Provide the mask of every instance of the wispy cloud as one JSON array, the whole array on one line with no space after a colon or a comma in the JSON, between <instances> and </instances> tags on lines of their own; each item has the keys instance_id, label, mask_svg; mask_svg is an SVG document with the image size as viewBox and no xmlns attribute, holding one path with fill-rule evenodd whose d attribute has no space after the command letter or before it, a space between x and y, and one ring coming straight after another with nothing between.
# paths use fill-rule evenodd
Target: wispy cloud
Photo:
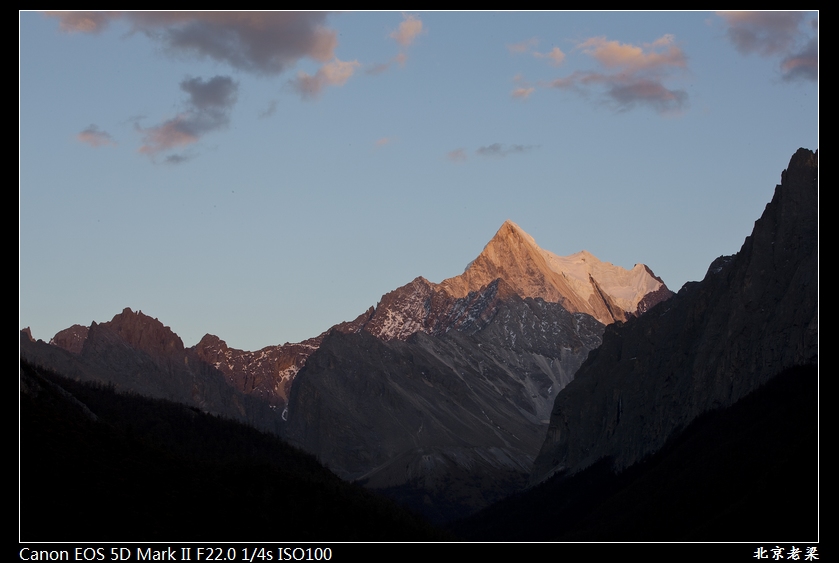
<instances>
[{"instance_id":1,"label":"wispy cloud","mask_svg":"<svg viewBox=\"0 0 839 563\"><path fill-rule=\"evenodd\" d=\"M516 99L524 100L528 98L535 90L521 75L516 75L513 79L514 83L518 86L511 92L511 96Z\"/></svg>"},{"instance_id":2,"label":"wispy cloud","mask_svg":"<svg viewBox=\"0 0 839 563\"><path fill-rule=\"evenodd\" d=\"M526 99L535 91L535 87L517 87L512 91L511 96L517 99Z\"/></svg>"},{"instance_id":3,"label":"wispy cloud","mask_svg":"<svg viewBox=\"0 0 839 563\"><path fill-rule=\"evenodd\" d=\"M818 24L816 19L810 20L809 31L806 24L807 16L806 12L721 12L717 14L725 21L727 37L738 51L744 55L756 54L761 56L779 58L780 72L785 81L807 80L814 81L818 79Z\"/></svg>"},{"instance_id":4,"label":"wispy cloud","mask_svg":"<svg viewBox=\"0 0 839 563\"><path fill-rule=\"evenodd\" d=\"M263 119L272 116L276 111L278 104L278 100L271 100L265 110L261 111L259 114L259 118Z\"/></svg>"},{"instance_id":5,"label":"wispy cloud","mask_svg":"<svg viewBox=\"0 0 839 563\"><path fill-rule=\"evenodd\" d=\"M322 66L318 70L314 75L310 75L302 71L298 72L297 77L291 81L292 87L300 94L303 99L309 100L316 99L321 93L324 88L328 86L339 86L345 84L361 64L357 61L341 61L336 58L333 61Z\"/></svg>"},{"instance_id":6,"label":"wispy cloud","mask_svg":"<svg viewBox=\"0 0 839 563\"><path fill-rule=\"evenodd\" d=\"M391 33L390 37L403 47L407 47L411 45L417 37L424 32L422 20L413 15L403 15L403 20L400 24L397 30Z\"/></svg>"},{"instance_id":7,"label":"wispy cloud","mask_svg":"<svg viewBox=\"0 0 839 563\"><path fill-rule=\"evenodd\" d=\"M522 54L532 50L538 45L538 39L532 38L518 43L512 44L507 44L507 48L511 53L518 54Z\"/></svg>"},{"instance_id":8,"label":"wispy cloud","mask_svg":"<svg viewBox=\"0 0 839 563\"><path fill-rule=\"evenodd\" d=\"M781 64L782 76L784 80L789 81L803 80L818 81L818 39L812 38L802 49L784 58Z\"/></svg>"},{"instance_id":9,"label":"wispy cloud","mask_svg":"<svg viewBox=\"0 0 839 563\"><path fill-rule=\"evenodd\" d=\"M391 137L383 137L375 141L375 147L378 148L392 143L396 140L395 139Z\"/></svg>"},{"instance_id":10,"label":"wispy cloud","mask_svg":"<svg viewBox=\"0 0 839 563\"><path fill-rule=\"evenodd\" d=\"M683 90L666 87L665 82L687 68L687 57L675 43L675 36L667 34L652 42L640 45L625 44L602 37L593 37L578 43L575 49L593 58L601 66L601 71L576 71L567 76L555 79L549 83L550 87L575 91L583 95L599 94L618 111L626 111L639 106L646 106L661 114L681 112L688 104L688 94Z\"/></svg>"},{"instance_id":11,"label":"wispy cloud","mask_svg":"<svg viewBox=\"0 0 839 563\"><path fill-rule=\"evenodd\" d=\"M803 20L804 14L800 12L721 12L717 14L728 24L726 32L729 39L742 54L750 54L755 53L766 56L786 53L795 43L799 30L799 25Z\"/></svg>"},{"instance_id":12,"label":"wispy cloud","mask_svg":"<svg viewBox=\"0 0 839 563\"><path fill-rule=\"evenodd\" d=\"M196 143L206 134L226 127L229 122L229 113L236 101L238 86L229 76L216 76L206 81L199 78L189 78L181 82L180 88L190 96L186 110L159 125L147 128L136 126L143 136L143 143L138 152L152 156L167 151ZM172 163L182 162L186 157L175 155L168 155L166 161Z\"/></svg>"},{"instance_id":13,"label":"wispy cloud","mask_svg":"<svg viewBox=\"0 0 839 563\"><path fill-rule=\"evenodd\" d=\"M171 12L46 12L47 16L56 18L62 31L68 33L97 34L119 20L130 27L130 34L142 34L160 46L163 53L181 58L208 59L228 66L235 70L263 76L280 74L291 69L302 59L311 59L321 66L313 76L301 71L292 81L297 91L306 99L315 99L325 87L345 84L360 63L340 61L335 55L337 32L325 25L327 12ZM198 78L181 82L181 87L190 97L185 110L160 124L149 128L134 126L144 136L140 152L156 158L161 153L195 143L206 134L229 125L230 109L235 102L238 86L228 77L218 76L206 82ZM105 145L110 138L95 130L81 132L79 140L95 146ZM274 112L277 102L271 102L270 107L259 115L264 118ZM184 156L168 155L166 161L175 163L184 161ZM406 40L410 39L410 25L405 32Z\"/></svg>"},{"instance_id":14,"label":"wispy cloud","mask_svg":"<svg viewBox=\"0 0 839 563\"><path fill-rule=\"evenodd\" d=\"M370 65L365 72L366 74L375 75L380 74L388 70L395 65L404 67L408 57L406 51L413 43L418 36L425 33L422 21L416 16L403 14L403 20L395 31L390 33L389 37L395 41L400 45L400 50L396 55L386 62Z\"/></svg>"},{"instance_id":15,"label":"wispy cloud","mask_svg":"<svg viewBox=\"0 0 839 563\"><path fill-rule=\"evenodd\" d=\"M116 20L126 20L131 26L133 31L142 33L163 45L165 50L174 54L183 54L212 59L229 65L236 69L261 74L277 74L286 70L302 58L309 58L322 62L333 60L338 34L324 25L327 14L323 12L48 12L47 15L58 18L63 32L97 33Z\"/></svg>"},{"instance_id":16,"label":"wispy cloud","mask_svg":"<svg viewBox=\"0 0 839 563\"><path fill-rule=\"evenodd\" d=\"M514 154L519 154L528 152L539 147L531 145L521 145L517 144L511 145L504 145L500 143L494 143L490 145L480 147L476 150L476 154L487 157L502 158Z\"/></svg>"},{"instance_id":17,"label":"wispy cloud","mask_svg":"<svg viewBox=\"0 0 839 563\"><path fill-rule=\"evenodd\" d=\"M557 66L561 65L564 60L566 56L558 47L554 47L551 51L547 52L548 53L533 52L533 56L538 58L542 58L549 59L553 66Z\"/></svg>"},{"instance_id":18,"label":"wispy cloud","mask_svg":"<svg viewBox=\"0 0 839 563\"><path fill-rule=\"evenodd\" d=\"M79 133L76 137L78 141L85 143L93 147L114 146L117 144L110 134L101 130L96 125L92 124Z\"/></svg>"},{"instance_id":19,"label":"wispy cloud","mask_svg":"<svg viewBox=\"0 0 839 563\"><path fill-rule=\"evenodd\" d=\"M447 159L453 162L459 163L467 160L467 154L465 148L458 148L447 153L446 156Z\"/></svg>"},{"instance_id":20,"label":"wispy cloud","mask_svg":"<svg viewBox=\"0 0 839 563\"><path fill-rule=\"evenodd\" d=\"M407 54L400 52L387 62L372 64L364 72L369 75L376 75L381 74L390 69L392 65L404 66L407 60Z\"/></svg>"},{"instance_id":21,"label":"wispy cloud","mask_svg":"<svg viewBox=\"0 0 839 563\"><path fill-rule=\"evenodd\" d=\"M674 43L675 39L673 35L667 34L653 42L639 46L608 40L604 37L596 37L590 38L578 44L577 48L592 57L605 67L609 69L616 69L626 72L636 72L644 70L654 70L670 68L686 68L686 58L682 51Z\"/></svg>"},{"instance_id":22,"label":"wispy cloud","mask_svg":"<svg viewBox=\"0 0 839 563\"><path fill-rule=\"evenodd\" d=\"M559 66L564 60L566 55L556 46L547 52L540 52L536 50L539 42L537 38L532 38L521 42L513 44L507 44L507 50L514 54L521 54L530 53L533 57L550 60L553 66Z\"/></svg>"}]
</instances>

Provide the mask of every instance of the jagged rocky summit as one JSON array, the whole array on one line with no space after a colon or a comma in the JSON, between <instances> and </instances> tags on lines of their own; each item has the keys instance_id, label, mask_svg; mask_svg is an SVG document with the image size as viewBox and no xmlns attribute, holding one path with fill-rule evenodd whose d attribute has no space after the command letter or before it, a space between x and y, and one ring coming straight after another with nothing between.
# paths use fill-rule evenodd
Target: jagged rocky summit
<instances>
[{"instance_id":1,"label":"jagged rocky summit","mask_svg":"<svg viewBox=\"0 0 839 563\"><path fill-rule=\"evenodd\" d=\"M512 221L507 220L475 260L468 265L464 273L435 284L421 277L383 296L379 304L352 322L335 327L344 332L365 331L384 340L405 339L416 332L440 334L453 330L473 330L485 323L493 308L491 303L479 301L488 297L484 289L497 279L505 283L491 299L502 299L514 295L524 298L537 298L560 305L569 313L586 313L604 324L626 320L644 312L656 304L669 298L673 294L660 279L645 265L637 264L630 270L601 261L586 251L563 257L540 248L533 238Z\"/></svg>"}]
</instances>

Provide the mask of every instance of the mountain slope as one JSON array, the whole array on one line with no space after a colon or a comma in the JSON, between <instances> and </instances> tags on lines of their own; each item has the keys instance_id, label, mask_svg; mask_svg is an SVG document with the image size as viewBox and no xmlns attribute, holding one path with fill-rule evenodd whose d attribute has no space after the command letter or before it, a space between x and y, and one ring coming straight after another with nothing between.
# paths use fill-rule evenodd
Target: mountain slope
<instances>
[{"instance_id":1,"label":"mountain slope","mask_svg":"<svg viewBox=\"0 0 839 563\"><path fill-rule=\"evenodd\" d=\"M292 383L288 409L288 436L295 444L312 453L342 477L361 481L368 487L384 490L440 522L463 516L522 487L542 440L548 413L556 393L566 386L589 351L599 345L604 324L637 316L673 294L642 264L628 270L600 261L586 251L564 258L541 249L520 227L507 220L463 274L435 284L421 277L383 296L378 304L351 322L333 327Z\"/></svg>"},{"instance_id":2,"label":"mountain slope","mask_svg":"<svg viewBox=\"0 0 839 563\"><path fill-rule=\"evenodd\" d=\"M612 458L617 468L625 468L661 448L667 439L703 412L733 404L784 369L818 362L818 155L801 148L793 156L772 199L737 255L716 259L701 282L688 284L672 299L635 320L606 328L602 344L582 366L572 382L557 396L547 437L535 464L532 479L536 483L557 472L574 473L604 457Z\"/></svg>"},{"instance_id":3,"label":"mountain slope","mask_svg":"<svg viewBox=\"0 0 839 563\"><path fill-rule=\"evenodd\" d=\"M818 374L815 366L789 368L728 408L703 413L652 456L617 473L610 458L604 458L571 476L556 476L452 526L452 531L463 539L483 541L718 541L811 544L818 540L819 505L817 464L818 432ZM771 509L771 499L791 500L792 505Z\"/></svg>"},{"instance_id":4,"label":"mountain slope","mask_svg":"<svg viewBox=\"0 0 839 563\"><path fill-rule=\"evenodd\" d=\"M414 516L404 512L392 503L344 482L318 464L311 456L292 448L273 435L175 403L115 392L113 388L68 380L21 361L20 384L20 538L26 542L87 541L265 541L423 541L448 539Z\"/></svg>"},{"instance_id":5,"label":"mountain slope","mask_svg":"<svg viewBox=\"0 0 839 563\"><path fill-rule=\"evenodd\" d=\"M515 294L496 306L494 316L477 331L454 330L438 336L417 332L406 340L382 340L364 331L353 333L330 332L295 380L290 396L287 435L293 443L310 452L342 478L361 481L366 487L384 490L432 518L443 521L465 515L523 487L543 437L554 396L569 381L590 350L598 344L604 326L589 315L568 313L561 305L537 299L522 299ZM503 282L497 279L484 292L493 294ZM475 301L489 298L472 296Z\"/></svg>"}]
</instances>

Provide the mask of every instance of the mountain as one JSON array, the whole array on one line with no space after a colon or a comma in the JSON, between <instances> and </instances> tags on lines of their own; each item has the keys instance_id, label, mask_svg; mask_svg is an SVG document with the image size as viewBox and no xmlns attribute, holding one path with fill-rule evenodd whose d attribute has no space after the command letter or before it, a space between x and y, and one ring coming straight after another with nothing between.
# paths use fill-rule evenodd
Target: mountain
<instances>
[{"instance_id":1,"label":"mountain","mask_svg":"<svg viewBox=\"0 0 839 563\"><path fill-rule=\"evenodd\" d=\"M715 259L702 281L688 284L672 299L639 318L606 328L602 344L583 364L572 382L555 399L548 435L534 466L533 481L538 482L557 472L574 473L602 458L611 458L618 469L625 468L660 449L668 439L702 413L731 405L785 369L818 362L818 154L801 148L792 156L771 201L736 255Z\"/></svg>"},{"instance_id":2,"label":"mountain","mask_svg":"<svg viewBox=\"0 0 839 563\"><path fill-rule=\"evenodd\" d=\"M534 239L513 222L507 220L477 258L470 264L462 275L444 280L439 286L455 297L462 297L498 278L505 280L520 297L540 298L546 301L560 303L568 312L589 314L604 324L626 320L641 313L672 295L660 278L656 277L645 265L637 264L630 270L602 262L585 250L563 258L540 248Z\"/></svg>"},{"instance_id":3,"label":"mountain","mask_svg":"<svg viewBox=\"0 0 839 563\"><path fill-rule=\"evenodd\" d=\"M564 258L546 251L514 223L507 220L463 274L435 284L421 277L383 296L376 307L305 342L267 347L255 352L233 349L217 336L205 335L195 347L185 348L180 338L158 320L127 308L109 322L72 327L56 334L49 345L21 334L21 358L82 381L97 381L150 397L167 399L238 420L283 436L315 456L339 476L391 494L439 520L461 517L524 486L542 440L555 395L568 384L589 352L600 344L604 324L633 318L673 294L642 264L628 270L600 261L586 251Z\"/></svg>"},{"instance_id":4,"label":"mountain","mask_svg":"<svg viewBox=\"0 0 839 563\"><path fill-rule=\"evenodd\" d=\"M544 435L547 416L557 392L567 385L589 352L599 345L604 323L632 318L673 294L642 264L629 271L600 261L586 252L563 258L539 248L532 237L508 220L462 275L434 284L421 277L383 296L379 304L362 315L329 331L293 382L289 399L287 438L315 456L343 478L357 481L399 499L438 522L460 517L506 496L524 485Z\"/></svg>"},{"instance_id":5,"label":"mountain","mask_svg":"<svg viewBox=\"0 0 839 563\"><path fill-rule=\"evenodd\" d=\"M469 264L464 273L435 284L421 277L383 296L377 307L372 308L352 322L336 327L343 332L365 331L383 340L399 339L404 340L416 332L439 334L480 325L493 315L493 304L475 301L483 296L482 289L497 279L503 280L505 285L499 299L512 295L558 303L568 312L588 314L604 324L627 320L644 312L656 304L669 298L672 294L660 278L656 277L648 267L638 263L630 270L601 261L586 251L562 257L540 248L534 239L509 219L501 227L476 259Z\"/></svg>"},{"instance_id":6,"label":"mountain","mask_svg":"<svg viewBox=\"0 0 839 563\"><path fill-rule=\"evenodd\" d=\"M292 381L309 356L321 344L324 334L298 343L270 346L257 351L246 351L228 347L224 341L214 335L206 334L193 349L197 356L223 373L234 388L244 393L262 398L274 407L283 410L287 403L288 395Z\"/></svg>"},{"instance_id":7,"label":"mountain","mask_svg":"<svg viewBox=\"0 0 839 563\"><path fill-rule=\"evenodd\" d=\"M20 358L34 365L44 367L75 380L110 384L117 390L168 400L196 407L204 412L230 418L276 434L282 433L281 412L272 404L256 395L249 395L233 387L222 372L201 359L195 350L185 348L182 341L172 330L157 319L127 308L108 322L94 323L88 328L77 325L58 333L49 344L34 340L29 333L21 332Z\"/></svg>"},{"instance_id":8,"label":"mountain","mask_svg":"<svg viewBox=\"0 0 839 563\"><path fill-rule=\"evenodd\" d=\"M475 541L766 541L804 543L818 541L819 517L818 230L818 154L801 148L792 157L771 200L737 254L714 259L702 281L686 283L676 296L639 317L607 326L600 347L593 351L555 401L546 438L534 465L528 490L505 500L451 527L457 535ZM791 510L772 510L771 499L791 499Z\"/></svg>"}]
</instances>

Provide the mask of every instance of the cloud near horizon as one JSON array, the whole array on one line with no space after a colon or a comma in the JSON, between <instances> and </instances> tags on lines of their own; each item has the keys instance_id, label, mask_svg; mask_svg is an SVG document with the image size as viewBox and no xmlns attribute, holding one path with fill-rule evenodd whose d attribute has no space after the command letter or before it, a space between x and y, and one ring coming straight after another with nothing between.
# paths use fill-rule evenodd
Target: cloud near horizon
<instances>
[{"instance_id":1,"label":"cloud near horizon","mask_svg":"<svg viewBox=\"0 0 839 563\"><path fill-rule=\"evenodd\" d=\"M91 124L76 136L77 140L96 148L104 146L116 146L116 142L109 133L101 130L95 124Z\"/></svg>"},{"instance_id":2,"label":"cloud near horizon","mask_svg":"<svg viewBox=\"0 0 839 563\"><path fill-rule=\"evenodd\" d=\"M237 101L238 85L228 76L216 76L206 81L200 78L189 78L181 82L180 88L190 96L186 110L159 125L147 128L136 125L136 129L143 134L143 143L138 152L154 157L160 153L196 143L206 134L226 127L229 123L229 112ZM171 163L179 163L188 159L182 155L168 155L165 161Z\"/></svg>"},{"instance_id":3,"label":"cloud near horizon","mask_svg":"<svg viewBox=\"0 0 839 563\"><path fill-rule=\"evenodd\" d=\"M814 81L818 80L818 19L810 20L811 34L801 25L806 19L807 12L720 12L716 14L725 21L727 38L742 55L756 54L765 57L777 57L781 59L779 67L783 81L807 80Z\"/></svg>"}]
</instances>

